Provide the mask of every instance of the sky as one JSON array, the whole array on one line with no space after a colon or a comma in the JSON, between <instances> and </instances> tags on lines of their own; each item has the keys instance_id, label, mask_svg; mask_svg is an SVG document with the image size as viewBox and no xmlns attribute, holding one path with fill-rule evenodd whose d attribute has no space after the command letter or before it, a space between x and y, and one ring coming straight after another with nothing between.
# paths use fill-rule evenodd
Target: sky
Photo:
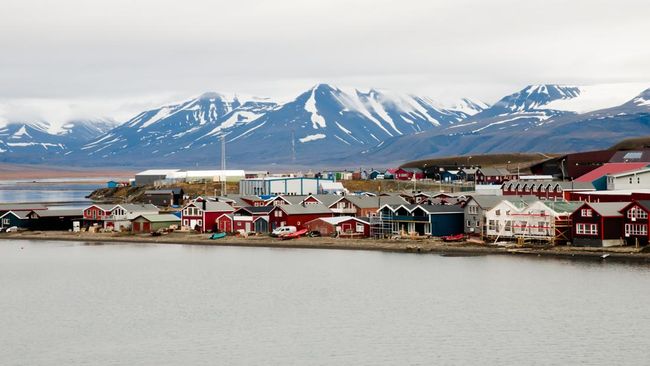
<instances>
[{"instance_id":1,"label":"sky","mask_svg":"<svg viewBox=\"0 0 650 366\"><path fill-rule=\"evenodd\" d=\"M287 101L319 82L364 89L372 87L429 96L445 103L465 96L491 103L530 84L553 83L581 85L650 81L649 1L547 0L540 2L513 0L310 0L239 0L235 1L101 0L3 0L0 15L0 122L21 119L62 119L106 117L124 120L145 109L188 98L209 91L265 96Z\"/></svg>"}]
</instances>

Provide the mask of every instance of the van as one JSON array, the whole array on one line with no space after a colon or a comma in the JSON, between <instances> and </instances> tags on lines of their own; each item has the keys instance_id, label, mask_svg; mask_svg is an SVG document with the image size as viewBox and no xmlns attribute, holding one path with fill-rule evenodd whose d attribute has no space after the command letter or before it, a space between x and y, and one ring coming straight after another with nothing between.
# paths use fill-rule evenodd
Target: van
<instances>
[{"instance_id":1,"label":"van","mask_svg":"<svg viewBox=\"0 0 650 366\"><path fill-rule=\"evenodd\" d=\"M296 227L294 226L282 226L277 228L272 231L271 236L275 237L279 237L287 234L294 233L297 231Z\"/></svg>"}]
</instances>

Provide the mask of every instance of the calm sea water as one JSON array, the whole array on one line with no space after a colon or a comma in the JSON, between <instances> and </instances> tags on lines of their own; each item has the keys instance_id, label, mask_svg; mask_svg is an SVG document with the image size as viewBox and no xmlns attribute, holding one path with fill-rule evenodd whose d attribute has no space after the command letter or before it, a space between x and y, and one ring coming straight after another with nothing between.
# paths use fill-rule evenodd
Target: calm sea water
<instances>
[{"instance_id":1,"label":"calm sea water","mask_svg":"<svg viewBox=\"0 0 650 366\"><path fill-rule=\"evenodd\" d=\"M4 181L0 180L0 203L41 203L51 206L80 207L87 204L90 201L85 197L98 188L104 187L104 184L96 181L83 182L76 178L74 183L66 182L66 179L59 178L55 181L44 179L36 181Z\"/></svg>"},{"instance_id":2,"label":"calm sea water","mask_svg":"<svg viewBox=\"0 0 650 366\"><path fill-rule=\"evenodd\" d=\"M650 328L650 269L645 266L516 258L496 256L461 257L352 251L209 247L205 246L61 243L0 241L0 365L420 365L449 364L474 365L587 364L602 365L647 363L647 333Z\"/></svg>"}]
</instances>

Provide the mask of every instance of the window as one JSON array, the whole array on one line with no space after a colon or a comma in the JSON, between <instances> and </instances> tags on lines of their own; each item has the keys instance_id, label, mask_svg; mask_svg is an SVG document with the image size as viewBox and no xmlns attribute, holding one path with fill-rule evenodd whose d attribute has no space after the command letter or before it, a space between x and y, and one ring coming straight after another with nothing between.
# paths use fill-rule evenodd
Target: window
<instances>
[{"instance_id":1,"label":"window","mask_svg":"<svg viewBox=\"0 0 650 366\"><path fill-rule=\"evenodd\" d=\"M504 230L509 232L512 231L512 221L509 220L505 222L505 226Z\"/></svg>"},{"instance_id":2,"label":"window","mask_svg":"<svg viewBox=\"0 0 650 366\"><path fill-rule=\"evenodd\" d=\"M364 225L361 223L357 223L356 226L356 232L359 233L363 233L364 231Z\"/></svg>"},{"instance_id":3,"label":"window","mask_svg":"<svg viewBox=\"0 0 650 366\"><path fill-rule=\"evenodd\" d=\"M648 229L647 224L625 224L625 234L626 236L633 235L641 235L646 236L648 233Z\"/></svg>"},{"instance_id":4,"label":"window","mask_svg":"<svg viewBox=\"0 0 650 366\"><path fill-rule=\"evenodd\" d=\"M478 214L478 206L472 205L468 207L468 213L471 214Z\"/></svg>"},{"instance_id":5,"label":"window","mask_svg":"<svg viewBox=\"0 0 650 366\"><path fill-rule=\"evenodd\" d=\"M576 224L576 232L577 234L586 235L597 235L598 233L598 229L596 224L589 224L580 223Z\"/></svg>"},{"instance_id":6,"label":"window","mask_svg":"<svg viewBox=\"0 0 650 366\"><path fill-rule=\"evenodd\" d=\"M546 231L547 226L545 222L539 222L537 226L538 226L538 233L545 233Z\"/></svg>"},{"instance_id":7,"label":"window","mask_svg":"<svg viewBox=\"0 0 650 366\"><path fill-rule=\"evenodd\" d=\"M495 213L498 217L499 216L501 215L501 210L496 210Z\"/></svg>"},{"instance_id":8,"label":"window","mask_svg":"<svg viewBox=\"0 0 650 366\"><path fill-rule=\"evenodd\" d=\"M581 209L581 216L584 217L592 217L593 215L593 213L591 209Z\"/></svg>"},{"instance_id":9,"label":"window","mask_svg":"<svg viewBox=\"0 0 650 366\"><path fill-rule=\"evenodd\" d=\"M627 211L627 217L631 219L647 219L648 215L646 211L637 206L634 207Z\"/></svg>"},{"instance_id":10,"label":"window","mask_svg":"<svg viewBox=\"0 0 650 366\"><path fill-rule=\"evenodd\" d=\"M633 179L631 176L629 179L629 183L632 184Z\"/></svg>"},{"instance_id":11,"label":"window","mask_svg":"<svg viewBox=\"0 0 650 366\"><path fill-rule=\"evenodd\" d=\"M637 177L637 184L640 184L640 177Z\"/></svg>"},{"instance_id":12,"label":"window","mask_svg":"<svg viewBox=\"0 0 650 366\"><path fill-rule=\"evenodd\" d=\"M496 225L495 220L489 220L488 225L488 230L494 231L495 229L496 231Z\"/></svg>"},{"instance_id":13,"label":"window","mask_svg":"<svg viewBox=\"0 0 650 366\"><path fill-rule=\"evenodd\" d=\"M3 218L2 220L2 224L5 225L9 225L10 223L10 222L9 218Z\"/></svg>"}]
</instances>

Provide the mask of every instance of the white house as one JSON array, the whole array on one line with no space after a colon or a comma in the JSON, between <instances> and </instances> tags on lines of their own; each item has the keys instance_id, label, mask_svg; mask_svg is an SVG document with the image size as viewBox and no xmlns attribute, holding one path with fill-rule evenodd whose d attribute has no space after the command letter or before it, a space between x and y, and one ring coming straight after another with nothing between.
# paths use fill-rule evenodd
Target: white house
<instances>
[{"instance_id":1,"label":"white house","mask_svg":"<svg viewBox=\"0 0 650 366\"><path fill-rule=\"evenodd\" d=\"M526 201L514 199L513 201L504 200L486 212L487 227L486 236L496 239L508 239L521 238L557 242L566 242L570 240L570 231L569 218L571 214L580 203L560 201Z\"/></svg>"},{"instance_id":2,"label":"white house","mask_svg":"<svg viewBox=\"0 0 650 366\"><path fill-rule=\"evenodd\" d=\"M131 229L131 220L132 220L141 215L155 214L159 214L159 210L155 205L149 204L116 204L110 211L108 216L104 220L104 228L112 228L113 230L120 231L123 229Z\"/></svg>"},{"instance_id":3,"label":"white house","mask_svg":"<svg viewBox=\"0 0 650 366\"><path fill-rule=\"evenodd\" d=\"M641 169L615 174L607 174L607 190L618 190L641 189L650 189L650 168L646 167Z\"/></svg>"}]
</instances>

